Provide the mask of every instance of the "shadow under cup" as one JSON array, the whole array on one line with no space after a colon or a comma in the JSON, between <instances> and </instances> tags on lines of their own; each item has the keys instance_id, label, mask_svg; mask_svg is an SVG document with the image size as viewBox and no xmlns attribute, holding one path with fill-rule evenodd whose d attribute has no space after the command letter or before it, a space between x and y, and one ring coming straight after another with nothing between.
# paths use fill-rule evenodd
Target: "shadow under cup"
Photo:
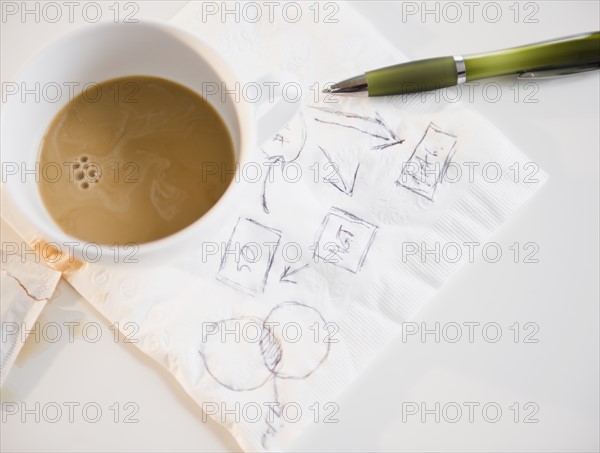
<instances>
[{"instance_id":1,"label":"shadow under cup","mask_svg":"<svg viewBox=\"0 0 600 453\"><path fill-rule=\"evenodd\" d=\"M153 22L142 22L134 24L103 23L82 29L51 44L34 57L19 77L17 83L21 91L35 89L35 95L15 95L7 99L2 117L2 154L3 168L20 168L17 175L2 175L11 198L17 207L42 235L43 241L56 243L61 250L69 250L77 259L85 259L81 252L86 243L65 234L52 219L42 201L34 172L44 134L57 113L71 100L87 87L117 78L137 75L163 78L185 86L201 96L208 84L221 87L232 86L236 80L231 71L214 50L196 38L181 30ZM255 141L252 128L247 127L254 119L247 104L236 102L229 96L205 96L218 113L228 129L233 145L235 162L240 162L242 151ZM192 224L165 238L139 245L136 255L147 262L154 262L159 252L171 252L176 248L187 245L199 236L198 230L209 224L222 207L225 198L230 197L234 184L230 184L220 200L206 213ZM114 262L115 246L94 244L100 249L102 260L107 263ZM166 253L160 253L160 259L166 258Z\"/></svg>"}]
</instances>

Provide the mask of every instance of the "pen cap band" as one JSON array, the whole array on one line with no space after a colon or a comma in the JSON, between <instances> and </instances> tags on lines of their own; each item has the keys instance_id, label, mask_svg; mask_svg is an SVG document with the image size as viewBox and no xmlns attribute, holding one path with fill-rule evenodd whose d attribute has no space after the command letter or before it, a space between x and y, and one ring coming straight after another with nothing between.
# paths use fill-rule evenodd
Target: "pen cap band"
<instances>
[{"instance_id":1,"label":"pen cap band","mask_svg":"<svg viewBox=\"0 0 600 453\"><path fill-rule=\"evenodd\" d=\"M466 67L463 56L457 55L453 57L455 62L457 74L457 78L456 83L459 84L464 84L466 81Z\"/></svg>"}]
</instances>

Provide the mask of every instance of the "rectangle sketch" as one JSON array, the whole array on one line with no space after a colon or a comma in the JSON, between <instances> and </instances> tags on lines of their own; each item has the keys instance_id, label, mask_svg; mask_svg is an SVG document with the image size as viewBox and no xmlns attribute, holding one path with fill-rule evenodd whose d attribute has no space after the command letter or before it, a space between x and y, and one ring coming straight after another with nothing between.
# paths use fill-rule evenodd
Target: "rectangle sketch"
<instances>
[{"instance_id":1,"label":"rectangle sketch","mask_svg":"<svg viewBox=\"0 0 600 453\"><path fill-rule=\"evenodd\" d=\"M332 207L324 219L317 234L316 245L314 252L315 261L318 257L327 263L333 264L354 273L359 272L365 260L375 236L378 227L338 208Z\"/></svg>"},{"instance_id":2,"label":"rectangle sketch","mask_svg":"<svg viewBox=\"0 0 600 453\"><path fill-rule=\"evenodd\" d=\"M456 150L455 146L457 142L457 138L453 135L443 131L432 123L430 123L424 135L416 147L409 160L404 164L400 175L396 181L396 185L404 187L432 201L438 184L441 182Z\"/></svg>"},{"instance_id":3,"label":"rectangle sketch","mask_svg":"<svg viewBox=\"0 0 600 453\"><path fill-rule=\"evenodd\" d=\"M234 228L222 257L220 268L216 277L220 281L241 292L254 296L263 292L265 287L275 254L281 238L281 231L267 227L249 218L239 218Z\"/></svg>"}]
</instances>

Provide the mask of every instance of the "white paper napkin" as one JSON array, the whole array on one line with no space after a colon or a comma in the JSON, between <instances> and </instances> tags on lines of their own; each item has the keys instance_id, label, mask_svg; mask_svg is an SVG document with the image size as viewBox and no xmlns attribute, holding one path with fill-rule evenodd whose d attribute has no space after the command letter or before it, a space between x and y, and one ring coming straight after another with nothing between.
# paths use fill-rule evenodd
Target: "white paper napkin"
<instances>
[{"instance_id":1,"label":"white paper napkin","mask_svg":"<svg viewBox=\"0 0 600 453\"><path fill-rule=\"evenodd\" d=\"M227 426L244 450L273 450L285 448L307 424L334 412L336 397L399 331L401 323L411 318L468 258L466 248L459 257L447 244L484 243L508 216L543 184L547 175L538 168L530 179L515 178L511 166L525 167L529 160L487 121L462 106L423 102L421 97L327 99L318 94L324 83L405 60L381 35L346 3L336 3L316 20L310 3L300 3L301 19L278 3L272 16L263 3L261 19L255 23L229 15L222 21L221 13L206 15L205 4L223 7L221 2L188 3L171 21L209 41L248 81L275 69L291 71L300 79L305 98L301 114L275 137L255 151L237 188L238 205L215 222L218 226L171 263L147 269L131 264L110 267L88 264L70 273L68 280L93 306L137 340L139 348L168 369L206 413ZM35 229L23 222L14 206L2 214L28 241L36 237Z\"/></svg>"}]
</instances>

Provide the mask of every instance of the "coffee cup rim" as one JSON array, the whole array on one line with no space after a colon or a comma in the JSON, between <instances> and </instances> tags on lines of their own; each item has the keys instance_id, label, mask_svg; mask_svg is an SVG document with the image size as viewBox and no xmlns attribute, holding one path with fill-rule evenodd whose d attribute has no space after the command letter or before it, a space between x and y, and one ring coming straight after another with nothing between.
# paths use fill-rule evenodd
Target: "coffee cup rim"
<instances>
[{"instance_id":1,"label":"coffee cup rim","mask_svg":"<svg viewBox=\"0 0 600 453\"><path fill-rule=\"evenodd\" d=\"M188 31L176 26L153 20L144 20L134 24L102 22L82 26L60 36L37 51L21 66L15 77L16 82L21 81L25 72L37 59L59 47L68 47L72 41L89 34L101 34L115 28L129 27L136 30L149 29L169 33L184 45L188 45L201 57L206 60L223 82L239 80L229 64L206 40ZM137 244L136 257L140 258L139 262L145 261L150 255L155 255L162 251L168 253L170 248L177 249L178 244L193 243L200 227L210 222L235 195L235 183L233 179L217 202L203 215L187 226L165 237L151 241ZM21 209L18 204L14 206L37 230L44 241L61 244L76 244L72 248L75 258L86 261L82 251L86 245L93 244L100 249L101 257L98 261L108 264L114 263L115 247L120 257L124 254L127 247L131 247L131 243L117 244L102 244L83 240L63 232L51 218L52 226L38 222L25 209ZM256 145L256 124L253 111L247 101L233 102L240 131L239 148L236 154L236 168L234 174L235 179L241 165L252 146ZM12 200L27 202L24 197L14 196L19 184L6 181L3 185ZM168 257L164 255L160 255L161 260ZM200 95L197 90L192 90Z\"/></svg>"}]
</instances>

